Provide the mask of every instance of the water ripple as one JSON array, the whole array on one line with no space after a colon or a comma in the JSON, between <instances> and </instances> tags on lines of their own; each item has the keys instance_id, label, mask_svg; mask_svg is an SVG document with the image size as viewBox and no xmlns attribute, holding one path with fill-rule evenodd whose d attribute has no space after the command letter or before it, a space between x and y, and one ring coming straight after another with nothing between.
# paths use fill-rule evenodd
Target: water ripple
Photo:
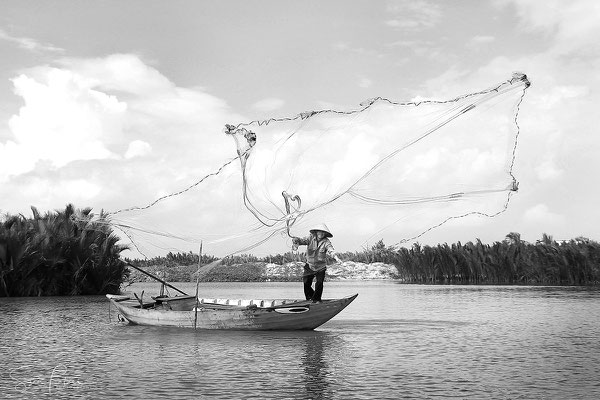
<instances>
[{"instance_id":1,"label":"water ripple","mask_svg":"<svg viewBox=\"0 0 600 400\"><path fill-rule=\"evenodd\" d=\"M325 286L331 296L359 292L359 297L346 311L314 332L219 332L123 325L116 322L114 311L109 320L108 303L104 297L22 299L0 299L0 348L2 371L0 389L6 399L111 398L312 399L595 399L600 397L600 291L587 288L533 288L412 286L381 283L335 283ZM228 290L240 297L252 297L258 286L249 284L231 284L204 288L216 291ZM267 287L270 297L289 297L289 293L300 289L294 284L274 284Z\"/></svg>"}]
</instances>

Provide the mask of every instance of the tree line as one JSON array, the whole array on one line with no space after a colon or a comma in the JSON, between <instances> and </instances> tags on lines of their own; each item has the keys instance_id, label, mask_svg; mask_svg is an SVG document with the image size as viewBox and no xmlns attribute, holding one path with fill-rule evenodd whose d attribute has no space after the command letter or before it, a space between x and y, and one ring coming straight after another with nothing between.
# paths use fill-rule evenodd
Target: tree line
<instances>
[{"instance_id":1,"label":"tree line","mask_svg":"<svg viewBox=\"0 0 600 400\"><path fill-rule=\"evenodd\" d=\"M117 293L121 284L128 274L125 263L120 258L120 253L128 247L118 243L120 239L111 229L104 213L96 216L91 212L91 208L76 209L70 204L64 210L42 213L32 206L33 217L28 218L22 215L5 215L0 221L0 297L13 296L83 295L94 294Z\"/></svg>"},{"instance_id":2,"label":"tree line","mask_svg":"<svg viewBox=\"0 0 600 400\"><path fill-rule=\"evenodd\" d=\"M458 242L450 245L446 243L432 246L415 243L410 248L387 246L381 240L370 248L357 252L337 253L343 260L367 263L380 262L393 265L397 268L400 279L407 283L438 284L487 284L510 285L516 284L543 285L600 285L600 243L581 237L567 241L556 242L551 236L544 234L535 244L522 241L519 233L511 232L501 241L490 244L483 244L479 239L465 243ZM262 262L267 263L283 264L302 260L297 254L288 252L262 257L246 254L231 256L224 259L222 264L227 266ZM147 260L133 260L144 265L198 265L198 254L190 253L170 253L166 256ZM214 261L216 257L203 255L202 264Z\"/></svg>"},{"instance_id":3,"label":"tree line","mask_svg":"<svg viewBox=\"0 0 600 400\"><path fill-rule=\"evenodd\" d=\"M520 284L543 285L600 285L600 243L582 237L566 241L558 242L545 233L535 244L521 240L520 234L512 232L503 241L485 245L478 239L474 242L447 244L432 246L416 244L409 248L397 249L385 246L381 241L371 249L372 260L393 264L397 267L399 275L405 282L414 283L445 284L494 284L507 285Z\"/></svg>"},{"instance_id":4,"label":"tree line","mask_svg":"<svg viewBox=\"0 0 600 400\"><path fill-rule=\"evenodd\" d=\"M119 244L120 238L113 232L106 214L93 215L91 208L77 209L69 203L64 210L42 213L32 206L33 216L28 218L22 215L6 215L0 219L0 297L11 296L72 295L116 293L129 274L127 262L143 267L154 265L173 266L207 264L219 258L203 254L201 261L196 253L169 253L165 256L141 260L122 259L119 254L129 246ZM483 284L600 285L600 243L583 237L558 242L545 233L535 244L522 241L518 233L508 233L504 240L487 245L480 241L429 246L416 243L409 248L386 246L382 240L371 247L358 252L338 253L343 260L367 263L379 262L395 265L399 276L405 283L442 284ZM247 254L226 257L222 263L227 266L260 262L282 264L303 259L297 254L288 252L264 257Z\"/></svg>"}]
</instances>

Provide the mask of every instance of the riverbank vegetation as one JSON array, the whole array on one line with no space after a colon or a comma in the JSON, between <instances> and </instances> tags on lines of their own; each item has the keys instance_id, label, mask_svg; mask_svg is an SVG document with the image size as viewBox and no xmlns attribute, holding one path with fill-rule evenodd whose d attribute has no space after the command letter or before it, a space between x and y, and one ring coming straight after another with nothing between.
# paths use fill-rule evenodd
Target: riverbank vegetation
<instances>
[{"instance_id":1,"label":"riverbank vegetation","mask_svg":"<svg viewBox=\"0 0 600 400\"><path fill-rule=\"evenodd\" d=\"M89 208L76 210L70 203L65 209L43 214L32 206L33 216L28 218L20 214L0 216L0 297L13 296L72 295L117 293L123 282L140 280L141 273L127 267L128 262L152 272L162 273L167 281L193 281L199 265L205 265L219 259L213 256L190 253L169 253L165 256L141 260L121 259L121 252L127 248L113 232L104 213L95 216ZM434 246L415 244L408 248L387 246L381 241L359 252L338 253L344 261L372 265L378 263L395 266L397 273L384 275L409 283L430 284L564 285L600 285L600 243L582 237L566 241L556 241L546 234L534 244L523 241L518 233L509 233L503 241L485 244L478 239L473 242L438 245ZM208 274L202 275L202 281L243 281L298 280L302 272L302 255L287 253L259 257L248 254L227 257ZM273 269L275 264L286 268ZM345 269L342 263L336 270ZM275 270L279 271L276 276L272 276Z\"/></svg>"},{"instance_id":2,"label":"riverbank vegetation","mask_svg":"<svg viewBox=\"0 0 600 400\"><path fill-rule=\"evenodd\" d=\"M338 253L343 260L367 264L378 263L393 265L397 268L397 278L407 283L434 284L561 285L600 285L600 243L584 238L558 242L545 234L535 244L521 240L519 233L508 233L504 240L485 245L478 239L474 242L447 244L432 246L416 244L409 248L386 246L381 240L370 248L357 252ZM257 281L270 279L257 265L272 264L289 265L302 259L298 255L289 253L258 257L247 254L224 258L222 266L206 278L212 280L241 281ZM177 280L189 280L197 268L199 255L191 253L170 253L166 256L147 260L127 260L147 268L162 266L163 270L179 273L170 275ZM202 265L214 261L215 257L203 256Z\"/></svg>"},{"instance_id":3,"label":"riverbank vegetation","mask_svg":"<svg viewBox=\"0 0 600 400\"><path fill-rule=\"evenodd\" d=\"M119 237L113 233L103 213L96 217L89 208L78 210L70 204L63 210L43 214L32 206L33 217L28 218L22 215L6 215L0 219L0 297L15 296L83 295L92 294L117 293L121 284L128 274L125 263L119 258L121 252L128 247L118 244Z\"/></svg>"},{"instance_id":4,"label":"riverbank vegetation","mask_svg":"<svg viewBox=\"0 0 600 400\"><path fill-rule=\"evenodd\" d=\"M432 246L422 246L416 243L410 248L401 248L397 250L387 247L381 242L373 248L373 258L386 263L392 263L397 267L400 278L409 283L454 284L488 284L511 285L516 284L539 285L600 285L600 243L584 238L558 242L546 234L534 244L522 241L518 233L509 233L503 241L485 244L480 241Z\"/></svg>"}]
</instances>

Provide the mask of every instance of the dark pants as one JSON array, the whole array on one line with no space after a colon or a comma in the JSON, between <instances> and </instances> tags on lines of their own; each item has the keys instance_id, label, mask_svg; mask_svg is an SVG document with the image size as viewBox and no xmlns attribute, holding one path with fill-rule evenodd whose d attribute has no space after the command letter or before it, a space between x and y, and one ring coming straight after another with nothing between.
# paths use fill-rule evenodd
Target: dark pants
<instances>
[{"instance_id":1,"label":"dark pants","mask_svg":"<svg viewBox=\"0 0 600 400\"><path fill-rule=\"evenodd\" d=\"M312 271L308 266L308 263L304 267L304 273L303 277L304 291L306 300L321 301L321 297L323 292L323 286L325 275L326 270L324 269L317 272ZM317 277L316 278L315 288L313 291L312 286L313 278Z\"/></svg>"}]
</instances>

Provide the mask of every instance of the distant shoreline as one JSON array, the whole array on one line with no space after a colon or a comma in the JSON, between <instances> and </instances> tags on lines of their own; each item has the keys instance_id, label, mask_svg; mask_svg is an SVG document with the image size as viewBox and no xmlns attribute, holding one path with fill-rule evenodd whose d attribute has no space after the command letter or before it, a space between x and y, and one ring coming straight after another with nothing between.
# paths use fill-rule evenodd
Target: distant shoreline
<instances>
[{"instance_id":1,"label":"distant shoreline","mask_svg":"<svg viewBox=\"0 0 600 400\"><path fill-rule=\"evenodd\" d=\"M252 262L243 264L223 265L212 269L207 273L203 274L200 267L200 282L297 282L302 280L304 262L291 262L283 265L263 262ZM381 263L372 263L368 264L349 261L339 264L330 264L326 271L326 279L331 281L340 280L392 280L399 279L397 268L392 265ZM197 265L180 266L152 265L144 268L144 270L163 279L168 282L196 282ZM131 268L128 283L150 282L155 280Z\"/></svg>"},{"instance_id":2,"label":"distant shoreline","mask_svg":"<svg viewBox=\"0 0 600 400\"><path fill-rule=\"evenodd\" d=\"M598 284L589 284L571 285L543 282L523 282L517 281L510 283L505 282L481 281L465 282L446 280L429 281L431 280L411 281L401 276L396 266L380 262L364 263L349 261L341 263L330 264L326 271L326 281L379 281L383 280L396 281L408 284L447 285L524 286L581 286L598 287ZM204 274L200 266L200 282L301 282L302 278L304 262L293 262L281 264L262 262L251 262L228 265L220 265ZM144 270L169 282L178 282L185 283L196 282L198 265L150 265L144 266ZM136 283L157 282L153 279L130 267L129 279L124 280L123 285L130 285Z\"/></svg>"}]
</instances>

